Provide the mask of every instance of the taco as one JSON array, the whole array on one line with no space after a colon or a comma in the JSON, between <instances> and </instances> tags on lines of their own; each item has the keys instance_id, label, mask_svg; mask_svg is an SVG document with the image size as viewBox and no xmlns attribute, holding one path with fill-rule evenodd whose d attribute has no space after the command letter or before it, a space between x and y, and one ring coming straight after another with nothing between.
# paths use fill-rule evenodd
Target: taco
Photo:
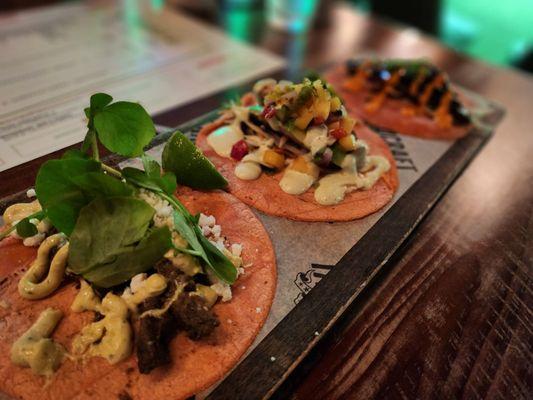
<instances>
[{"instance_id":1,"label":"taco","mask_svg":"<svg viewBox=\"0 0 533 400\"><path fill-rule=\"evenodd\" d=\"M347 109L370 124L380 128L398 133L433 139L455 139L466 135L471 127L471 117L460 96L454 89L445 73L425 60L396 60L356 59L347 61L346 65L334 67L325 76L345 100Z\"/></svg>"},{"instance_id":2,"label":"taco","mask_svg":"<svg viewBox=\"0 0 533 400\"><path fill-rule=\"evenodd\" d=\"M228 190L245 203L267 214L303 221L346 221L364 217L380 209L391 200L398 186L397 170L393 157L385 142L374 132L361 122L348 116L341 100L327 83L321 80L312 81L308 79L298 84L286 81L277 82L271 79L264 79L255 84L253 93L245 94L240 103L231 105L218 120L203 127L197 136L196 144L218 169L228 182Z\"/></svg>"},{"instance_id":3,"label":"taco","mask_svg":"<svg viewBox=\"0 0 533 400\"><path fill-rule=\"evenodd\" d=\"M254 340L269 313L276 287L276 263L272 244L263 226L250 209L233 196L222 191L203 192L184 187L177 189L173 173L162 173L158 163L144 154L142 158L144 170L133 168L115 169L84 153L71 153L58 160L50 160L42 166L36 179L36 201L9 206L2 216L6 225L0 236L0 394L23 399L115 398L124 399L185 399L214 384L233 368ZM95 137L105 136L102 128Z\"/></svg>"}]
</instances>

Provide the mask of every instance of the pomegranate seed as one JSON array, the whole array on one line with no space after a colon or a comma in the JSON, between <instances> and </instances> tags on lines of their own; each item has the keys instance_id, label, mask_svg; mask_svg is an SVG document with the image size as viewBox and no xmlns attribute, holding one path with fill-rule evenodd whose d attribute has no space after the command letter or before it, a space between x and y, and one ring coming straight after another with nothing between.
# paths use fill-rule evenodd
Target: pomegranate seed
<instances>
[{"instance_id":1,"label":"pomegranate seed","mask_svg":"<svg viewBox=\"0 0 533 400\"><path fill-rule=\"evenodd\" d=\"M329 132L331 136L332 136L337 139L340 139L346 136L347 134L347 133L344 129L340 128L335 128L337 129L334 129Z\"/></svg>"},{"instance_id":2,"label":"pomegranate seed","mask_svg":"<svg viewBox=\"0 0 533 400\"><path fill-rule=\"evenodd\" d=\"M231 157L236 160L239 161L243 159L246 154L248 154L249 151L247 143L243 140L240 140L233 145L231 151Z\"/></svg>"},{"instance_id":3,"label":"pomegranate seed","mask_svg":"<svg viewBox=\"0 0 533 400\"><path fill-rule=\"evenodd\" d=\"M267 105L263 110L262 115L265 119L269 119L273 117L274 116L276 111L273 105Z\"/></svg>"}]
</instances>

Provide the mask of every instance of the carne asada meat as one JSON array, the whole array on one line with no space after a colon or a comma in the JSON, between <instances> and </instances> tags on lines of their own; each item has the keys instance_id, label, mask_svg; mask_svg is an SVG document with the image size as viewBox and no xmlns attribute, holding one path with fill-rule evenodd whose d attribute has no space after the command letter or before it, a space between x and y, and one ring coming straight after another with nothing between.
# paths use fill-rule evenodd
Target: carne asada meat
<instances>
[{"instance_id":1,"label":"carne asada meat","mask_svg":"<svg viewBox=\"0 0 533 400\"><path fill-rule=\"evenodd\" d=\"M170 357L168 347L170 340L180 331L185 332L191 339L196 340L209 336L219 324L219 320L212 310L207 306L204 298L195 294L196 284L194 280L177 269L170 262L166 261L158 263L155 267L156 271L168 280L167 290L162 294L147 299L139 305L138 309L141 316L139 320L136 348L136 352L138 360L138 368L141 373L148 373L155 368L170 362ZM167 310L159 315L142 314L149 310L160 310L165 309ZM176 290L183 291L176 298L175 294Z\"/></svg>"}]
</instances>

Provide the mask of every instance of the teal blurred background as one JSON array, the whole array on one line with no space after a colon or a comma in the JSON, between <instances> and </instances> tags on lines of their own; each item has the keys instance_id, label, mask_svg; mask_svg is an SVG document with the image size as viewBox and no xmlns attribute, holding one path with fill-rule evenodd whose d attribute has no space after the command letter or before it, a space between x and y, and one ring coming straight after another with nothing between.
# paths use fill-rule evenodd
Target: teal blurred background
<instances>
[{"instance_id":1,"label":"teal blurred background","mask_svg":"<svg viewBox=\"0 0 533 400\"><path fill-rule=\"evenodd\" d=\"M533 0L456 0L426 1L407 1L413 9L422 4L435 3L435 11L437 15L436 26L432 33L449 46L472 56L497 65L512 65L520 62L532 48L533 42ZM352 0L351 2L360 9L368 12L372 10L379 14L379 10L372 6L376 3L385 3L385 7L380 7L388 12L388 17L404 22L397 9L406 7L406 2L398 0L381 1L363 0ZM416 19L415 13L410 11L413 15L413 19Z\"/></svg>"}]
</instances>

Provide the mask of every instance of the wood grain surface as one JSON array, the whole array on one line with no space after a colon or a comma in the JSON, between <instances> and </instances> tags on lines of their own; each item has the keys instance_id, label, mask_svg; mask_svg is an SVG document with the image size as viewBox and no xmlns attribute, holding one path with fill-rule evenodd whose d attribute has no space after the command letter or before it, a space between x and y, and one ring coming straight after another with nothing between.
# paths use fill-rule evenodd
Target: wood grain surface
<instances>
[{"instance_id":1,"label":"wood grain surface","mask_svg":"<svg viewBox=\"0 0 533 400\"><path fill-rule=\"evenodd\" d=\"M495 68L454 53L410 30L399 30L356 14L345 8L338 8L334 14L336 20L344 22L354 32L351 40L342 36L338 51L344 54L370 50L386 56L429 56L448 71L455 81L503 104L508 112L494 137L422 224L388 270L346 314L341 322L279 392L277 398L310 399L379 399L390 398L453 399L458 398L525 399L533 396L532 348L533 344L533 289L532 280L533 238L533 165L530 160L533 149L533 115L532 110L533 78L523 73Z\"/></svg>"},{"instance_id":2,"label":"wood grain surface","mask_svg":"<svg viewBox=\"0 0 533 400\"><path fill-rule=\"evenodd\" d=\"M454 81L503 104L508 113L493 138L446 194L387 268L347 311L334 329L306 359L274 397L300 399L456 399L528 399L533 395L533 287L532 283L533 233L533 78L521 72L493 67L451 51L437 42L414 31L359 14L343 4L334 6L329 25L304 36L297 37L269 30L260 35L259 45L287 57L291 72L306 66L314 67L365 52L394 57L427 57L449 72ZM0 174L0 196L20 190L30 185L44 157ZM157 122L173 125L202 114L218 105L219 96L210 96L184 108L158 117Z\"/></svg>"}]
</instances>

